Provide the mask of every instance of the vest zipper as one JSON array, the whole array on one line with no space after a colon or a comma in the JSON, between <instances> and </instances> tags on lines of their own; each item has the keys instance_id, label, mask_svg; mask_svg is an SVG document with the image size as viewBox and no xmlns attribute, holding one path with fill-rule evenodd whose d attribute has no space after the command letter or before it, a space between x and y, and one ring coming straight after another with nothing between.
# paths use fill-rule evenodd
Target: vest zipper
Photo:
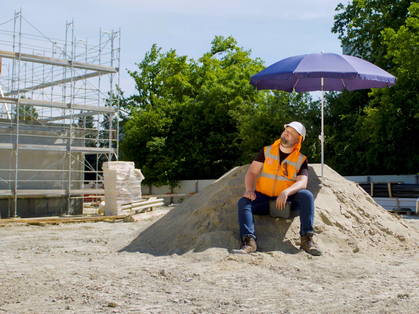
<instances>
[{"instance_id":1,"label":"vest zipper","mask_svg":"<svg viewBox=\"0 0 419 314\"><path fill-rule=\"evenodd\" d=\"M272 194L273 196L275 195L275 191L278 174L281 166L281 164L280 162L276 172L274 182Z\"/></svg>"},{"instance_id":2,"label":"vest zipper","mask_svg":"<svg viewBox=\"0 0 419 314\"><path fill-rule=\"evenodd\" d=\"M281 162L281 154L279 146L278 149L278 159L279 163L275 176L273 188L272 194L273 196L275 195L275 191L277 179L280 168L282 163Z\"/></svg>"}]
</instances>

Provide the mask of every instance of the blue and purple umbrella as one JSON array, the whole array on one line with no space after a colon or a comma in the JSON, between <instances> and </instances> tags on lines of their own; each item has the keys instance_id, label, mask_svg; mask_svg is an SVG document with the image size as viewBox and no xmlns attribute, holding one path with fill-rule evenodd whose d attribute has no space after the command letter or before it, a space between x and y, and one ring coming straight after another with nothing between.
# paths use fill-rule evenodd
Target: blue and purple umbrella
<instances>
[{"instance_id":1,"label":"blue and purple umbrella","mask_svg":"<svg viewBox=\"0 0 419 314\"><path fill-rule=\"evenodd\" d=\"M396 83L396 77L373 64L357 57L346 55L342 55L331 53L315 53L290 57L277 62L251 77L250 83L257 89L267 89L280 90L290 92L294 91L299 92L322 91L321 142L321 148L322 178L323 176L324 154L324 102L323 91L341 91L345 89L349 91L364 89L390 87Z\"/></svg>"}]
</instances>

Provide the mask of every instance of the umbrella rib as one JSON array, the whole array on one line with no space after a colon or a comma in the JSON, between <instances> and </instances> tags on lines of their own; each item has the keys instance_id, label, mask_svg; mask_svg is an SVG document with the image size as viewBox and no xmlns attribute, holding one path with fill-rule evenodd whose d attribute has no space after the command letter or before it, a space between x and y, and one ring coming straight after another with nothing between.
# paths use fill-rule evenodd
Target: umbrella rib
<instances>
[{"instance_id":1,"label":"umbrella rib","mask_svg":"<svg viewBox=\"0 0 419 314\"><path fill-rule=\"evenodd\" d=\"M346 87L345 83L343 79L341 79L342 83L344 88L346 88Z\"/></svg>"},{"instance_id":2,"label":"umbrella rib","mask_svg":"<svg viewBox=\"0 0 419 314\"><path fill-rule=\"evenodd\" d=\"M293 90L294 90L299 81L299 79L297 79L297 80L293 86Z\"/></svg>"}]
</instances>

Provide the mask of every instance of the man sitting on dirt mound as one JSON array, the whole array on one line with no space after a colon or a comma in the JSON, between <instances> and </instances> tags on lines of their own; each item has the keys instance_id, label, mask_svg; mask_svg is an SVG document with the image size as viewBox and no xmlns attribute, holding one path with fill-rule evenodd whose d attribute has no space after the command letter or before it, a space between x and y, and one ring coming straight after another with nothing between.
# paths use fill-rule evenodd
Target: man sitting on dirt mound
<instances>
[{"instance_id":1,"label":"man sitting on dirt mound","mask_svg":"<svg viewBox=\"0 0 419 314\"><path fill-rule=\"evenodd\" d=\"M242 245L241 249L232 252L243 254L255 252L257 248L253 215L266 215L270 214L269 202L274 200L277 210L285 210L287 201L291 203L291 211L295 213L299 210L300 222L301 248L308 253L317 256L323 253L316 247L312 239L314 232L313 226L314 218L314 198L311 192L306 190L308 179L308 165L306 156L300 153L301 143L305 140L306 130L300 122L292 122L283 126L285 129L280 138L274 144L265 147L259 152L250 166L245 177L245 183L246 191L238 203L238 212ZM254 182L260 172L260 174L254 190Z\"/></svg>"}]
</instances>

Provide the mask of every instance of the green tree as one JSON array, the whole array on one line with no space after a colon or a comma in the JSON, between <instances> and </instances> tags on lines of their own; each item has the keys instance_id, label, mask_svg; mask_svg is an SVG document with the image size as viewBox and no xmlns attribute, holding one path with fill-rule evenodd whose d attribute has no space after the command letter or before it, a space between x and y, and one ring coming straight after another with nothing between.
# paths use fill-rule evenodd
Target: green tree
<instances>
[{"instance_id":1,"label":"green tree","mask_svg":"<svg viewBox=\"0 0 419 314\"><path fill-rule=\"evenodd\" d=\"M240 155L237 139L237 127L229 112L244 101L254 102L259 96L249 83L249 77L263 68L260 60L250 59L250 52L238 47L236 41L231 37L216 36L212 43L211 50L196 61L185 56L178 56L173 49L164 54L155 44L138 66L140 70L130 72L136 83L138 94L131 97L126 103L126 109L131 115L124 128L124 138L121 144L121 158L135 161L137 166L141 168L147 183L175 185L178 179L216 178L232 167Z\"/></svg>"},{"instance_id":2,"label":"green tree","mask_svg":"<svg viewBox=\"0 0 419 314\"><path fill-rule=\"evenodd\" d=\"M177 128L173 123L173 119L178 113L184 101L188 101L193 94L192 86L189 82L191 68L186 56L177 56L175 50L171 50L166 53L161 53L161 49L154 44L141 63L137 64L139 71L128 71L135 81L138 94L131 96L122 103L121 108L128 114L122 130L123 137L120 147L120 159L135 161L136 167L141 169L146 179L145 183L154 184L168 184L175 185L178 178L174 178L173 171L182 160L180 156L171 156L166 141L172 127ZM178 145L184 146L187 139L183 139Z\"/></svg>"},{"instance_id":3,"label":"green tree","mask_svg":"<svg viewBox=\"0 0 419 314\"><path fill-rule=\"evenodd\" d=\"M407 169L400 165L396 166L394 162L397 154L395 147L400 140L395 131L399 129L399 134L403 133L401 124L393 123L394 118L399 121L404 120L404 112L396 109L406 106L400 104L401 99L395 99L393 93L401 87L400 76L396 74L398 78L397 85L389 89L376 89L372 94L370 90L336 93L329 93L326 97L330 115L326 121L329 137L326 137L325 160L330 166L343 175L406 173ZM338 33L343 45L350 49L352 53L370 61L390 72L394 71L395 65L395 59L386 57L389 52L389 46L385 44L385 29L392 30L396 32L402 27L409 15L408 8L411 3L417 1L405 1L387 0L383 1L363 0L355 0L344 6L340 3L335 10L341 12L335 15L335 22L331 32ZM403 126L409 128L412 121L408 119Z\"/></svg>"},{"instance_id":4,"label":"green tree","mask_svg":"<svg viewBox=\"0 0 419 314\"><path fill-rule=\"evenodd\" d=\"M419 168L419 139L417 135L419 131L419 18L419 3L413 3L409 8L409 15L403 26L396 30L388 28L383 31L383 38L388 50L387 57L393 62L395 66L393 71L397 78L397 84L389 89L373 90L371 107L365 109L366 115L363 125L368 131L370 140L379 157L380 166L386 168L388 173L417 173Z\"/></svg>"},{"instance_id":5,"label":"green tree","mask_svg":"<svg viewBox=\"0 0 419 314\"><path fill-rule=\"evenodd\" d=\"M259 150L264 146L271 144L279 138L284 129L284 124L293 121L299 121L304 124L307 130L306 138L302 147L302 151L308 158L309 162L320 162L320 143L318 137L320 133L320 101L313 101L309 93L290 93L278 91L266 92L260 91L261 95L258 104L244 103L236 108L234 115L239 127L239 138L241 142L241 147L242 153L239 162L243 164L251 162Z\"/></svg>"},{"instance_id":6,"label":"green tree","mask_svg":"<svg viewBox=\"0 0 419 314\"><path fill-rule=\"evenodd\" d=\"M386 69L390 61L385 59L386 52L386 46L382 44L382 31L386 28L391 28L396 30L403 25L408 13L408 8L413 1L389 0L354 0L345 6L341 2L335 9L339 13L334 16L334 25L331 32L338 34L343 46L348 48L352 55L356 55Z\"/></svg>"},{"instance_id":7,"label":"green tree","mask_svg":"<svg viewBox=\"0 0 419 314\"><path fill-rule=\"evenodd\" d=\"M25 105L19 104L18 107L19 116L19 120L29 121L33 121L38 120L39 116L37 112L35 107L31 105Z\"/></svg>"},{"instance_id":8,"label":"green tree","mask_svg":"<svg viewBox=\"0 0 419 314\"><path fill-rule=\"evenodd\" d=\"M135 161L137 167L142 170L147 184L168 184L175 186L180 179L208 179L217 178L235 166L251 162L257 152L266 144L270 144L280 136L284 124L293 120L299 120L306 124L310 132L304 147L306 153L318 159L319 109L318 102L313 102L307 93L292 94L275 91L257 91L249 83L250 77L263 69L263 62L257 58L253 60L250 56L251 52L237 46L237 42L231 37L216 36L212 42L210 51L197 60L189 59L185 56L178 56L174 50L164 53L154 44L142 62L138 64L138 71L129 72L135 81L138 93L126 99L122 107L129 115L123 129L124 138L121 144L120 155L122 159Z\"/></svg>"},{"instance_id":9,"label":"green tree","mask_svg":"<svg viewBox=\"0 0 419 314\"><path fill-rule=\"evenodd\" d=\"M371 90L362 90L349 92L345 90L340 93L332 92L325 95L326 108L325 121L325 163L327 164L342 175L371 174L368 162L365 157L365 151L368 146L368 137L365 137L365 132L361 122L364 117L364 109L368 104L368 94Z\"/></svg>"}]
</instances>

